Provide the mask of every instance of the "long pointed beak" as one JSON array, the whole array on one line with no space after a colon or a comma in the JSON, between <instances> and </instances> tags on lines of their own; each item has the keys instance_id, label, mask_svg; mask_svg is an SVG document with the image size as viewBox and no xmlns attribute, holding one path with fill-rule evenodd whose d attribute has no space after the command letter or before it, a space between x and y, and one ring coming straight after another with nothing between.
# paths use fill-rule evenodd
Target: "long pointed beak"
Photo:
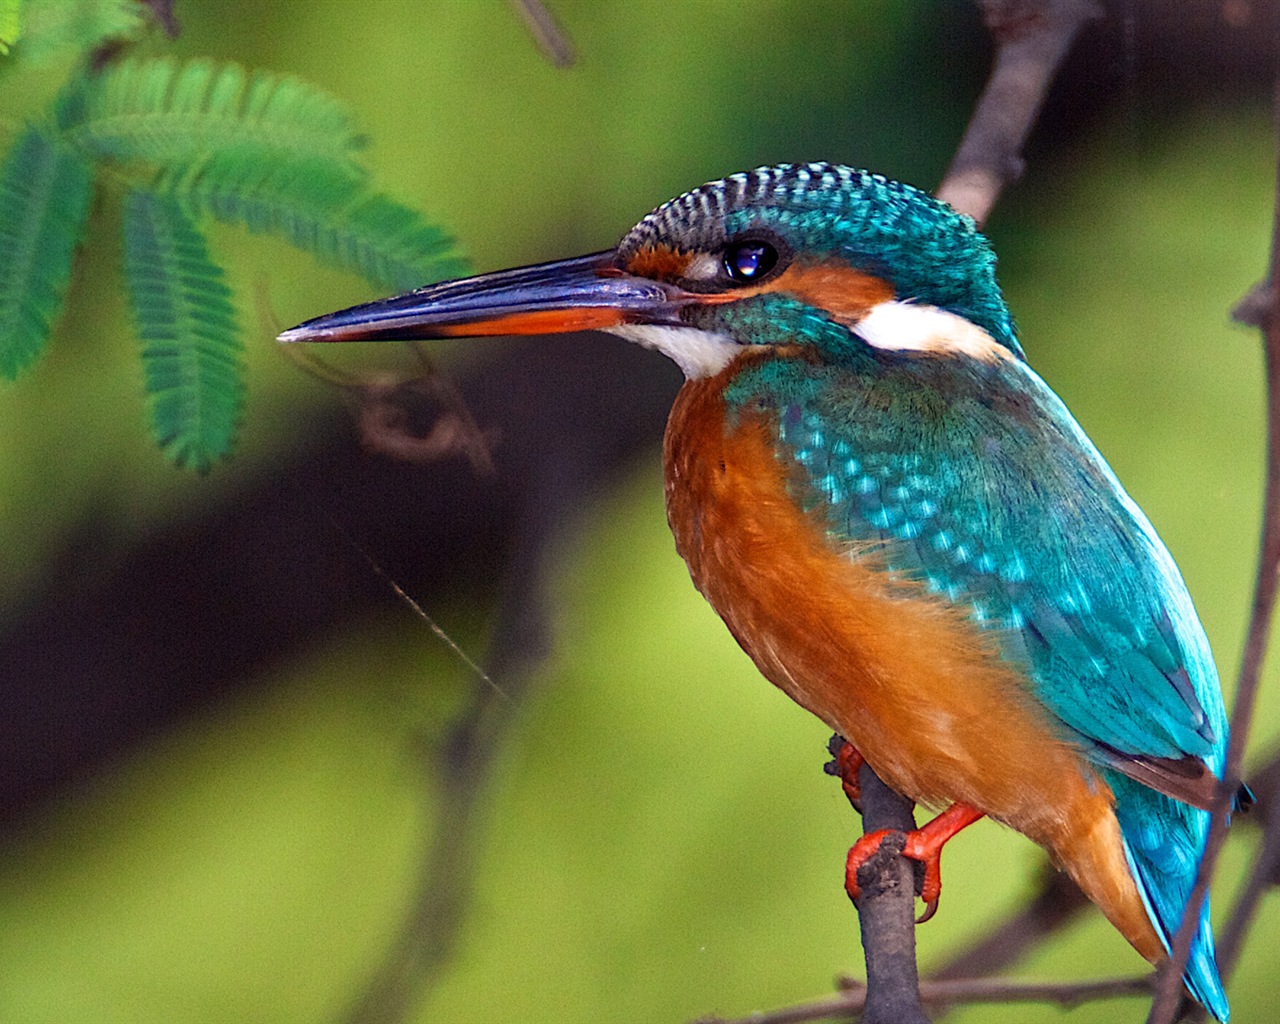
<instances>
[{"instance_id":1,"label":"long pointed beak","mask_svg":"<svg viewBox=\"0 0 1280 1024\"><path fill-rule=\"evenodd\" d=\"M279 335L279 342L332 342L560 333L633 324L679 323L678 307L697 297L650 279L631 276L616 268L612 250L585 256L449 281L312 319Z\"/></svg>"}]
</instances>

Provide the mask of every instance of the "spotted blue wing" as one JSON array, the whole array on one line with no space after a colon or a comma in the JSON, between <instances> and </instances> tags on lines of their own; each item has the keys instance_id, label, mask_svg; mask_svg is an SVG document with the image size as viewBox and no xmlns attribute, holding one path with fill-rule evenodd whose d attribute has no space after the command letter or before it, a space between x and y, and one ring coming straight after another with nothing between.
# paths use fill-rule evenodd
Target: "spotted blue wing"
<instances>
[{"instance_id":1,"label":"spotted blue wing","mask_svg":"<svg viewBox=\"0 0 1280 1024\"><path fill-rule=\"evenodd\" d=\"M1160 758L1198 757L1219 769L1225 729L1216 671L1185 586L1153 529L1055 396L1023 363L1010 361L1007 366L979 368L982 374L1016 374L1019 382L974 380L971 394L955 394L954 368L930 390L926 367L911 366L912 379L895 388L893 375L880 372L875 383L817 381L851 371L811 367L788 368L796 377L776 412L781 444L805 472L796 496L826 519L834 539L879 543L888 567L963 606L978 624L993 630L1007 656L1024 664L1040 699L1070 731L1111 751Z\"/></svg>"}]
</instances>

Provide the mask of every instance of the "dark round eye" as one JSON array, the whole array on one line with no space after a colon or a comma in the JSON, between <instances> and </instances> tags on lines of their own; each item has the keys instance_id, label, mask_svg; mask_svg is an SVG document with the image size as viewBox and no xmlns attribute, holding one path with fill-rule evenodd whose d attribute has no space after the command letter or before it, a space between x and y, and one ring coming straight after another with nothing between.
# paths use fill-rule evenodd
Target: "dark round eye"
<instances>
[{"instance_id":1,"label":"dark round eye","mask_svg":"<svg viewBox=\"0 0 1280 1024\"><path fill-rule=\"evenodd\" d=\"M748 284L756 282L769 273L777 264L779 256L777 249L770 243L765 241L742 241L731 244L725 251L724 258L725 270L733 281L740 284Z\"/></svg>"}]
</instances>

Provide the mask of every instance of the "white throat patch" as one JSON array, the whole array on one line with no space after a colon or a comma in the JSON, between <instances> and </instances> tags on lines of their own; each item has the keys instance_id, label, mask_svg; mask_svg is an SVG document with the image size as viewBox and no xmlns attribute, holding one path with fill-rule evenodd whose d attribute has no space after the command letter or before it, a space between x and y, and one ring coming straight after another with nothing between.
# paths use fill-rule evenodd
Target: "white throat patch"
<instances>
[{"instance_id":1,"label":"white throat patch","mask_svg":"<svg viewBox=\"0 0 1280 1024\"><path fill-rule=\"evenodd\" d=\"M881 350L908 351L941 355L963 355L989 363L1011 358L1011 353L997 342L984 330L963 317L933 306L895 301L877 303L851 327L853 332L873 347Z\"/></svg>"},{"instance_id":2,"label":"white throat patch","mask_svg":"<svg viewBox=\"0 0 1280 1024\"><path fill-rule=\"evenodd\" d=\"M644 347L658 351L675 361L689 381L714 376L726 367L745 348L726 335L687 327L632 324L606 328L607 332Z\"/></svg>"}]
</instances>

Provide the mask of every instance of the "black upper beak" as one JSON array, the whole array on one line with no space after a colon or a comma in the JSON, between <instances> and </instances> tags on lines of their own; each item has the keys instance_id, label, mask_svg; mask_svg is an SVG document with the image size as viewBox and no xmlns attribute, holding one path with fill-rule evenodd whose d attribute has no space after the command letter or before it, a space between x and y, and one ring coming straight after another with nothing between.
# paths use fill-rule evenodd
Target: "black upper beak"
<instances>
[{"instance_id":1,"label":"black upper beak","mask_svg":"<svg viewBox=\"0 0 1280 1024\"><path fill-rule=\"evenodd\" d=\"M678 308L694 298L676 287L628 274L617 268L611 251L445 282L315 318L280 334L280 342L313 341L335 342L475 336L559 333L632 324L679 323Z\"/></svg>"}]
</instances>

